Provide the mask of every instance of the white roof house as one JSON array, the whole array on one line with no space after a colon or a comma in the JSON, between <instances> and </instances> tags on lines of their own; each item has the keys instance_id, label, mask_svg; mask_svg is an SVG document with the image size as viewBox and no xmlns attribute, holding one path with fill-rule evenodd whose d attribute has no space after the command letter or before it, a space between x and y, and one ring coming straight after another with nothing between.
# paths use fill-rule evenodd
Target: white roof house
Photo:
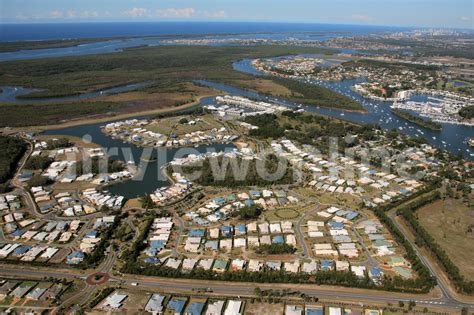
<instances>
[{"instance_id":1,"label":"white roof house","mask_svg":"<svg viewBox=\"0 0 474 315\"><path fill-rule=\"evenodd\" d=\"M123 302L128 296L125 294L121 294L118 292L114 292L113 294L108 297L102 307L102 308L107 309L111 309L116 310L122 307Z\"/></svg>"},{"instance_id":2,"label":"white roof house","mask_svg":"<svg viewBox=\"0 0 474 315\"><path fill-rule=\"evenodd\" d=\"M240 310L242 306L242 302L241 301L233 300L229 300L227 304L227 306L224 312L224 315L239 315L241 314Z\"/></svg>"}]
</instances>

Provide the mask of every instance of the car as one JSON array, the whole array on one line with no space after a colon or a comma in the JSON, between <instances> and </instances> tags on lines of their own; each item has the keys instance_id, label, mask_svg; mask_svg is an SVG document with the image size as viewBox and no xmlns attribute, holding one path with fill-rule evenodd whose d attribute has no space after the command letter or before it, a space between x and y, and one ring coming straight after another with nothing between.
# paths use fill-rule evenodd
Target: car
<instances>
[{"instance_id":1,"label":"car","mask_svg":"<svg viewBox=\"0 0 474 315\"><path fill-rule=\"evenodd\" d=\"M140 284L136 282L132 282L131 285L133 286L137 286Z\"/></svg>"}]
</instances>

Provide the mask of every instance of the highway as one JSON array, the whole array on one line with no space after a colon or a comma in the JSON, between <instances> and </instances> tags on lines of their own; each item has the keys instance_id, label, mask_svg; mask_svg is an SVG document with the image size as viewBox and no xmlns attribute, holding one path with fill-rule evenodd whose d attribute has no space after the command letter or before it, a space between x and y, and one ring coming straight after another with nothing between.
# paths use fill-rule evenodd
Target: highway
<instances>
[{"instance_id":1,"label":"highway","mask_svg":"<svg viewBox=\"0 0 474 315\"><path fill-rule=\"evenodd\" d=\"M184 292L192 295L194 289L202 287L210 288L214 294L229 296L254 296L254 290L258 287L262 289L283 289L288 288L299 291L310 297L317 297L321 299L348 301L358 301L368 303L390 303L395 304L401 301L407 302L414 301L419 305L431 306L436 305L459 309L463 307L474 307L474 304L463 303L444 296L439 297L429 294L406 294L380 291L305 284L246 283L242 282L230 282L186 279L177 279L128 275L112 276L109 282L124 285L131 285L137 282L143 287L166 292ZM29 277L33 279L40 279L47 277L72 280L77 279L85 279L90 275L78 270L56 270L48 268L39 268L10 265L0 265L0 276L7 278L22 278ZM94 286L87 285L84 289L64 303L70 305L75 301L84 303L94 292ZM105 261L99 271L106 272L111 270L115 257L112 253Z\"/></svg>"}]
</instances>

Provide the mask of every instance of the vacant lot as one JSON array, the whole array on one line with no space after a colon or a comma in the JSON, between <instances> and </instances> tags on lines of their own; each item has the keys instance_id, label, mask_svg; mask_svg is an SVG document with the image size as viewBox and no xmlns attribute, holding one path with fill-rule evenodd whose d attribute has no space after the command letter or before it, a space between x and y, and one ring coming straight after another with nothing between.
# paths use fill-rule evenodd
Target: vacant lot
<instances>
[{"instance_id":1,"label":"vacant lot","mask_svg":"<svg viewBox=\"0 0 474 315\"><path fill-rule=\"evenodd\" d=\"M472 263L474 260L474 225L474 211L458 200L447 199L446 201L441 200L420 209L417 212L420 222L435 239L440 246L448 253L452 260L460 270L462 275L469 279L474 279L474 266Z\"/></svg>"},{"instance_id":2,"label":"vacant lot","mask_svg":"<svg viewBox=\"0 0 474 315\"><path fill-rule=\"evenodd\" d=\"M264 314L271 315L283 315L284 313L284 305L282 304L257 303L256 303L250 303L246 305L245 314L250 315L260 315Z\"/></svg>"}]
</instances>

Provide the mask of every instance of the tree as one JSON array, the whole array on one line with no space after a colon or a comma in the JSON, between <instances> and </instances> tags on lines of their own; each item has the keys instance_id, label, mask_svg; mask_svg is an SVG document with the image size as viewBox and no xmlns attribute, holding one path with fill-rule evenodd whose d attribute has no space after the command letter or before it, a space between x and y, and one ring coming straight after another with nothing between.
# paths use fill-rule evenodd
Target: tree
<instances>
[{"instance_id":1,"label":"tree","mask_svg":"<svg viewBox=\"0 0 474 315\"><path fill-rule=\"evenodd\" d=\"M51 181L48 177L40 175L34 175L29 179L28 184L29 187L44 186L50 185Z\"/></svg>"},{"instance_id":2,"label":"tree","mask_svg":"<svg viewBox=\"0 0 474 315\"><path fill-rule=\"evenodd\" d=\"M459 115L464 118L469 119L470 119L474 118L474 105L470 105L472 106L467 106L462 108L459 112Z\"/></svg>"},{"instance_id":3,"label":"tree","mask_svg":"<svg viewBox=\"0 0 474 315\"><path fill-rule=\"evenodd\" d=\"M139 201L140 200L142 208L147 209L153 208L155 205L155 204L149 194L144 195L146 196L140 197Z\"/></svg>"},{"instance_id":4,"label":"tree","mask_svg":"<svg viewBox=\"0 0 474 315\"><path fill-rule=\"evenodd\" d=\"M50 150L61 148L66 148L75 145L66 138L61 138L59 139L52 139L47 141L47 149Z\"/></svg>"},{"instance_id":5,"label":"tree","mask_svg":"<svg viewBox=\"0 0 474 315\"><path fill-rule=\"evenodd\" d=\"M17 138L4 136L0 136L0 192L6 191L8 188L8 180L13 176L16 166L18 162L21 158L26 149L26 143L22 140Z\"/></svg>"},{"instance_id":6,"label":"tree","mask_svg":"<svg viewBox=\"0 0 474 315\"><path fill-rule=\"evenodd\" d=\"M28 159L28 160L25 165L26 170L27 169L34 170L43 170L47 168L53 161L53 159L49 157L45 156L33 156Z\"/></svg>"},{"instance_id":7,"label":"tree","mask_svg":"<svg viewBox=\"0 0 474 315\"><path fill-rule=\"evenodd\" d=\"M257 206L256 205L252 205L250 206L245 206L239 209L238 214L240 218L246 220L258 218L261 213L261 209Z\"/></svg>"}]
</instances>

